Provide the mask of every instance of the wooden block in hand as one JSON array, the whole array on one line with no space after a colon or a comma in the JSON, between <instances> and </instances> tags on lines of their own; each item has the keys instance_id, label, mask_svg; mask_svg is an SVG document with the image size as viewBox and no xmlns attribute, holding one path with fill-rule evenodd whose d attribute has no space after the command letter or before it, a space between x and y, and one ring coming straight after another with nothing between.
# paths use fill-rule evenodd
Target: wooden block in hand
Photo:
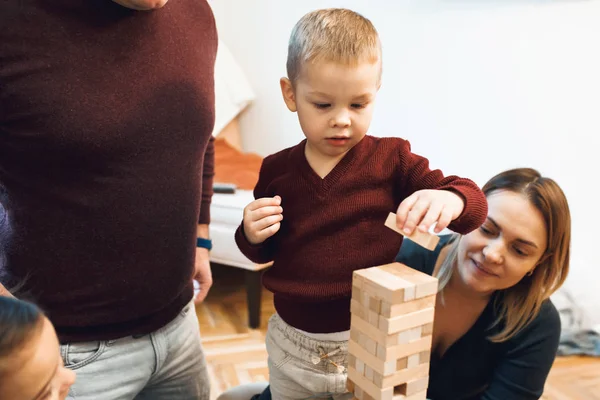
<instances>
[{"instance_id":1,"label":"wooden block in hand","mask_svg":"<svg viewBox=\"0 0 600 400\"><path fill-rule=\"evenodd\" d=\"M396 213L390 213L385 221L385 225L389 228L399 233L408 238L414 242L427 249L433 251L436 247L439 241L439 236L432 234L428 232L421 232L416 227L411 235L406 235L402 230L398 229L396 222Z\"/></svg>"}]
</instances>

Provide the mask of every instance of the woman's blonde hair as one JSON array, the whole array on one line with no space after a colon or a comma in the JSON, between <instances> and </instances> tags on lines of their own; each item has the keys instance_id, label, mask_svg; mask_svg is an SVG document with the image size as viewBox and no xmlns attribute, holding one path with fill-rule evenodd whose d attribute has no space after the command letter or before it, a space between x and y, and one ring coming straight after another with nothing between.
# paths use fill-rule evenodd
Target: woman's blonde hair
<instances>
[{"instance_id":1,"label":"woman's blonde hair","mask_svg":"<svg viewBox=\"0 0 600 400\"><path fill-rule=\"evenodd\" d=\"M528 168L519 168L503 172L490 179L482 189L486 197L498 191L508 191L521 194L527 198L530 202L543 216L547 231L547 246L531 275L527 275L515 285L497 293L494 304L499 314L492 327L500 326L501 330L489 338L492 342L503 342L513 337L523 328L535 318L543 302L547 299L564 283L569 271L571 231L571 220L568 202L562 190L554 180L541 176L538 171ZM439 282L440 293L448 283L456 267L459 245L461 241L461 235L455 235L450 241L448 253L437 274Z\"/></svg>"}]
</instances>

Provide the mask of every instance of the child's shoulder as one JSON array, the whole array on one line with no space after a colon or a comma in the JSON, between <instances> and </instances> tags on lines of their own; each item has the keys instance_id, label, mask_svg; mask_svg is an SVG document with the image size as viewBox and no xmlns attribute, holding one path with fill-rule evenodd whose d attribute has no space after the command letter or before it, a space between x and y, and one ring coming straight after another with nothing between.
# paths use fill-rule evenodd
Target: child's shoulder
<instances>
[{"instance_id":1,"label":"child's shoulder","mask_svg":"<svg viewBox=\"0 0 600 400\"><path fill-rule=\"evenodd\" d=\"M302 152L304 141L303 142L276 152L267 156L263 160L263 167L279 168L291 165L298 152Z\"/></svg>"},{"instance_id":2,"label":"child's shoulder","mask_svg":"<svg viewBox=\"0 0 600 400\"><path fill-rule=\"evenodd\" d=\"M403 138L395 137L380 137L368 135L363 138L370 142L374 149L378 152L388 152L396 154L406 152L410 152L411 147L409 142Z\"/></svg>"}]
</instances>

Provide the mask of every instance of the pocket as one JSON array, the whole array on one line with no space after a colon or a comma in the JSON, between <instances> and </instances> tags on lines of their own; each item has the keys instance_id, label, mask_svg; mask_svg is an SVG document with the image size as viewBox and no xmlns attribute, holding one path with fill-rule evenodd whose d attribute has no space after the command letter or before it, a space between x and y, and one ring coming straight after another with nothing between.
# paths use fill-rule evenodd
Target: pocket
<instances>
[{"instance_id":1,"label":"pocket","mask_svg":"<svg viewBox=\"0 0 600 400\"><path fill-rule=\"evenodd\" d=\"M65 366L71 370L75 370L81 368L90 363L98 359L104 352L107 346L107 342L103 341L90 341L92 342L72 343L61 345L61 352Z\"/></svg>"},{"instance_id":2,"label":"pocket","mask_svg":"<svg viewBox=\"0 0 600 400\"><path fill-rule=\"evenodd\" d=\"M268 357L275 368L280 368L289 362L292 357L289 353L284 350L279 344L275 342L274 338L269 334L267 334L266 339L266 346Z\"/></svg>"}]
</instances>

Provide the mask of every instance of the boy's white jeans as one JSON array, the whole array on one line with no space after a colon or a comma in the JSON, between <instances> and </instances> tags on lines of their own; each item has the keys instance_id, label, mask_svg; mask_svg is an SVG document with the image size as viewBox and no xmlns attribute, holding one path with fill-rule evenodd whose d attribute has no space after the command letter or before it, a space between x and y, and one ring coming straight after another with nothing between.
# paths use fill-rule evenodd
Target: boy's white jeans
<instances>
[{"instance_id":1,"label":"boy's white jeans","mask_svg":"<svg viewBox=\"0 0 600 400\"><path fill-rule=\"evenodd\" d=\"M115 340L65 344L61 346L61 354L66 366L76 372L76 381L69 393L68 399L79 400L205 400L209 398L210 387L194 305L190 302L176 318L163 327L150 334L135 338L131 336Z\"/></svg>"},{"instance_id":2,"label":"boy's white jeans","mask_svg":"<svg viewBox=\"0 0 600 400\"><path fill-rule=\"evenodd\" d=\"M303 334L287 324L275 313L270 319L267 332L266 343L268 354L269 378L270 389L273 400L324 399L332 399L339 400L354 398L346 391L347 369L347 341L323 341L317 340ZM330 355L317 361L324 353Z\"/></svg>"}]
</instances>

